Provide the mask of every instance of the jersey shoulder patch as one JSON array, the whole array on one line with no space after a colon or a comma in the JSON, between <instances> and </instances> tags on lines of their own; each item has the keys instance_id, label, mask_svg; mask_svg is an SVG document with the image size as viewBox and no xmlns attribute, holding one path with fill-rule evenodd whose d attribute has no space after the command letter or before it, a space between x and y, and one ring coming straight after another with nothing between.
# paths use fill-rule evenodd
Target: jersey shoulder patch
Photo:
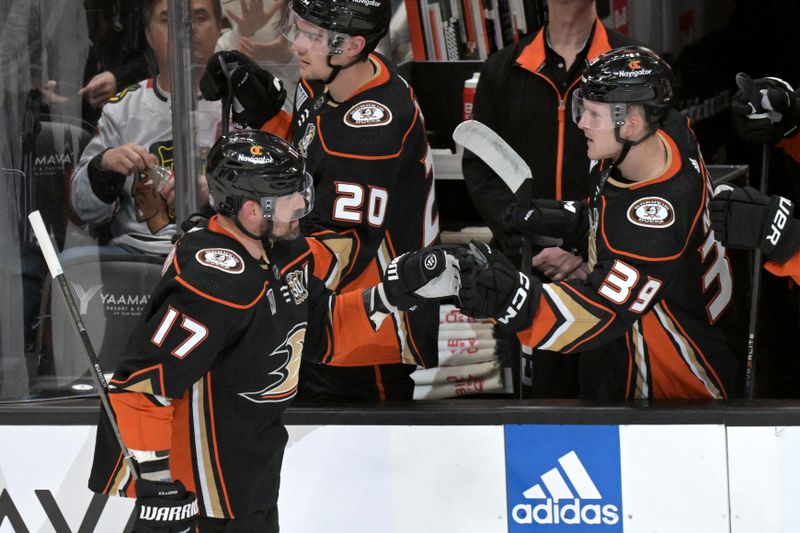
<instances>
[{"instance_id":1,"label":"jersey shoulder patch","mask_svg":"<svg viewBox=\"0 0 800 533\"><path fill-rule=\"evenodd\" d=\"M109 104L114 104L119 102L123 100L125 96L142 88L142 83L135 83L126 87L110 98L108 101Z\"/></svg>"},{"instance_id":2,"label":"jersey shoulder patch","mask_svg":"<svg viewBox=\"0 0 800 533\"><path fill-rule=\"evenodd\" d=\"M250 256L241 244L224 235L203 229L187 233L178 243L173 261L177 279L182 285L196 294L208 300L232 307L240 308L253 306L263 295L267 281L266 272L255 259Z\"/></svg>"},{"instance_id":3,"label":"jersey shoulder patch","mask_svg":"<svg viewBox=\"0 0 800 533\"><path fill-rule=\"evenodd\" d=\"M368 89L334 109L328 109L320 115L318 135L325 149L328 153L360 158L382 158L399 157L411 128L417 128L424 134L420 116L409 88L396 76L388 83Z\"/></svg>"},{"instance_id":4,"label":"jersey shoulder patch","mask_svg":"<svg viewBox=\"0 0 800 533\"><path fill-rule=\"evenodd\" d=\"M626 188L606 187L602 216L602 237L612 252L634 256L646 260L662 260L674 257L684 252L690 241L694 230L701 222L704 194L703 178L692 169L683 168L669 180L639 188Z\"/></svg>"}]
</instances>

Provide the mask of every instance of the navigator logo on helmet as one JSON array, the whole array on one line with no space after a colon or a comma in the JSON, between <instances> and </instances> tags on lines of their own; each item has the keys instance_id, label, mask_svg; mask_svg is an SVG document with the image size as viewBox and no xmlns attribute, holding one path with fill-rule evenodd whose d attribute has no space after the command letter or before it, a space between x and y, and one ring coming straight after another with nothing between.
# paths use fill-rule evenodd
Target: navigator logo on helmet
<instances>
[{"instance_id":1,"label":"navigator logo on helmet","mask_svg":"<svg viewBox=\"0 0 800 533\"><path fill-rule=\"evenodd\" d=\"M327 44L325 52L329 57L328 64L335 70L325 83L330 83L339 71L367 58L370 53L374 51L379 42L388 32L391 15L391 0L292 0L290 23L282 33L293 44L302 36L296 25L296 17L327 31L325 38ZM342 54L341 44L350 36L362 36L366 43L364 49L358 57L348 64L340 65L331 65L331 57Z\"/></svg>"},{"instance_id":2,"label":"navigator logo on helmet","mask_svg":"<svg viewBox=\"0 0 800 533\"><path fill-rule=\"evenodd\" d=\"M253 130L241 130L220 138L210 150L207 157L207 177L209 189L209 203L218 213L232 219L240 230L252 238L261 239L268 237L273 222L289 223L299 219L308 214L313 207L314 193L313 178L305 171L305 161L295 147L274 134ZM242 226L238 219L239 210L247 199L259 203L264 216L271 223L265 235L253 235Z\"/></svg>"},{"instance_id":3,"label":"navigator logo on helmet","mask_svg":"<svg viewBox=\"0 0 800 533\"><path fill-rule=\"evenodd\" d=\"M583 73L580 88L575 91L572 102L572 112L575 123L579 123L586 110L584 100L610 104L612 123L608 127L614 129L616 140L624 145L622 154L615 163L619 164L630 147L640 143L656 132L665 119L673 98L672 84L674 79L670 66L660 57L649 49L642 47L631 46L611 50L594 59ZM619 129L624 124L631 105L642 105L649 130L644 137L635 141L621 138Z\"/></svg>"}]
</instances>

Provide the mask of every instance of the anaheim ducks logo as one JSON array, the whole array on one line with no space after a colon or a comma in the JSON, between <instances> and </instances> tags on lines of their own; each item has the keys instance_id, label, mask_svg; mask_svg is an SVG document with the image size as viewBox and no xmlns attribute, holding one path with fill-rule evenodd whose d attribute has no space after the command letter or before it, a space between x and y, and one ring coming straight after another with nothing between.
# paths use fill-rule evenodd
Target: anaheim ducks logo
<instances>
[{"instance_id":1,"label":"anaheim ducks logo","mask_svg":"<svg viewBox=\"0 0 800 533\"><path fill-rule=\"evenodd\" d=\"M275 370L271 371L267 376L269 383L259 391L238 393L242 397L255 403L269 403L287 401L296 395L298 385L299 371L307 323L303 322L295 325L287 335L285 341L268 356L270 363L275 362Z\"/></svg>"},{"instance_id":2,"label":"anaheim ducks logo","mask_svg":"<svg viewBox=\"0 0 800 533\"><path fill-rule=\"evenodd\" d=\"M655 228L665 228L670 226L675 222L674 210L670 202L662 198L656 197L647 197L638 200L631 205L627 212L627 216L628 220L637 226Z\"/></svg>"},{"instance_id":3,"label":"anaheim ducks logo","mask_svg":"<svg viewBox=\"0 0 800 533\"><path fill-rule=\"evenodd\" d=\"M244 263L241 257L236 253L227 249L202 249L196 253L196 260L202 265L213 268L231 274L239 274L244 271Z\"/></svg>"},{"instance_id":4,"label":"anaheim ducks logo","mask_svg":"<svg viewBox=\"0 0 800 533\"><path fill-rule=\"evenodd\" d=\"M345 115L344 121L348 126L357 128L366 127L373 127L387 125L392 121L392 113L387 107L380 103L375 101L370 100L361 102L352 107Z\"/></svg>"},{"instance_id":5,"label":"anaheim ducks logo","mask_svg":"<svg viewBox=\"0 0 800 533\"><path fill-rule=\"evenodd\" d=\"M297 147L303 157L306 158L308 157L308 149L315 137L316 131L316 127L313 123L309 123L303 136L299 142L298 141Z\"/></svg>"}]
</instances>

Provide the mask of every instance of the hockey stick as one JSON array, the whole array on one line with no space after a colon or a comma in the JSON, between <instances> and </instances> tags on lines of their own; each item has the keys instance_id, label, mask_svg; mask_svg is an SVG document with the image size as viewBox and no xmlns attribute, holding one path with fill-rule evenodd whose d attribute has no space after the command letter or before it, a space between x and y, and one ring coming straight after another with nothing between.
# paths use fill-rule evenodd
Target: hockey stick
<instances>
[{"instance_id":1,"label":"hockey stick","mask_svg":"<svg viewBox=\"0 0 800 533\"><path fill-rule=\"evenodd\" d=\"M454 141L472 152L496 173L515 195L526 180L533 179L530 167L508 143L489 127L476 120L469 120L459 124L455 129L452 135ZM535 236L531 239L523 234L521 252L521 271L530 277L532 268L532 243L542 247L557 246L561 245L561 240ZM531 362L532 372L532 350L521 344L520 371L519 382L520 398L522 394L523 377L525 373L524 360L526 355Z\"/></svg>"},{"instance_id":2,"label":"hockey stick","mask_svg":"<svg viewBox=\"0 0 800 533\"><path fill-rule=\"evenodd\" d=\"M752 400L754 395L755 375L755 356L757 335L758 315L760 301L762 262L762 251L757 247L754 251L751 287L751 301L748 328L744 392L747 399ZM770 146L765 142L762 152L761 178L759 191L766 195L770 162Z\"/></svg>"},{"instance_id":3,"label":"hockey stick","mask_svg":"<svg viewBox=\"0 0 800 533\"><path fill-rule=\"evenodd\" d=\"M134 461L121 436L112 407L108 398L108 385L73 297L70 290L61 265L39 211L31 212L28 217L46 262L52 278L58 282L84 347L90 364L90 372L106 415L122 452L124 459L127 463L133 479L138 479L138 472Z\"/></svg>"}]
</instances>

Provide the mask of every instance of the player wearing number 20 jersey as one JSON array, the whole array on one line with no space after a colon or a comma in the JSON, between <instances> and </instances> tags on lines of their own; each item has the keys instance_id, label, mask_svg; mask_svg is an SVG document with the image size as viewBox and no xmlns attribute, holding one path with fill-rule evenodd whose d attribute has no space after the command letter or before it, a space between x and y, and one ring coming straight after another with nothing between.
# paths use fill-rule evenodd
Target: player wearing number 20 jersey
<instances>
[{"instance_id":1,"label":"player wearing number 20 jersey","mask_svg":"<svg viewBox=\"0 0 800 533\"><path fill-rule=\"evenodd\" d=\"M368 59L375 71L373 79L342 104L332 101L323 82L302 80L297 89L293 126L293 143L306 155L308 172L314 177L316 192L315 209L304 222L305 229L336 252L336 260L325 278L328 287L339 292L374 285L390 261L397 255L439 242L439 229L431 157L426 138L423 118L410 87L395 71L394 67L378 54L372 53ZM429 366L437 365L438 305L430 303L397 319L387 320L366 349L395 354L397 364ZM316 366L303 376L322 373L324 380L334 379L339 370ZM370 380L380 382L382 378L369 369ZM359 379L353 371L345 379ZM336 357L336 346L330 357Z\"/></svg>"}]
</instances>

